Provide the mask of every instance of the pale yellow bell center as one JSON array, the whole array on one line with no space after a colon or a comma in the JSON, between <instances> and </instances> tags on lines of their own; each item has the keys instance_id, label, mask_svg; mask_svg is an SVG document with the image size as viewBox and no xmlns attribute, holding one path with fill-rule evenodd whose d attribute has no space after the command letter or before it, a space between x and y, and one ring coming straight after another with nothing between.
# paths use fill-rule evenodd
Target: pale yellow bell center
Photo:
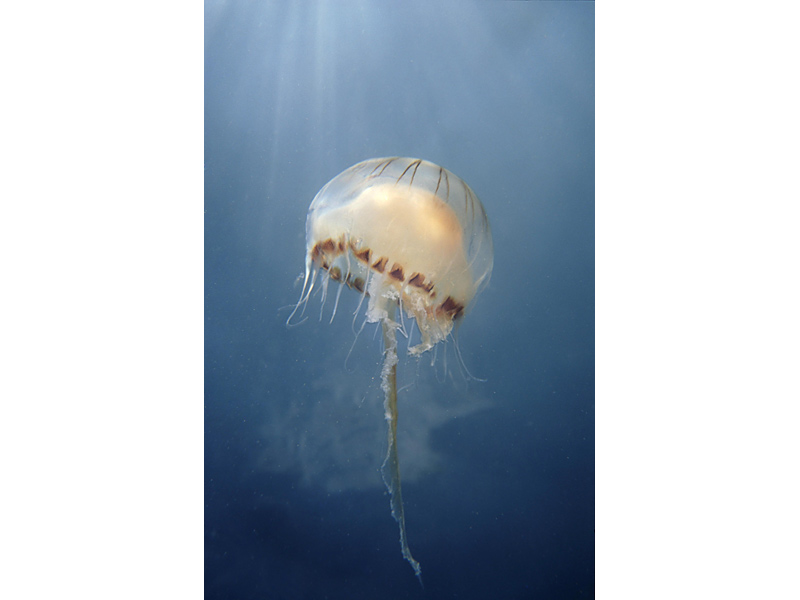
<instances>
[{"instance_id":1,"label":"pale yellow bell center","mask_svg":"<svg viewBox=\"0 0 800 600\"><path fill-rule=\"evenodd\" d=\"M416 273L423 275L426 281L434 284L438 303L449 297L463 306L467 305L474 294L474 284L463 246L462 226L452 208L430 192L401 184L385 183L368 188L346 205L326 212L313 222L313 240L338 239L344 232L358 249L370 248L373 262L382 257L388 259L386 268L391 269L395 263L402 267L406 280Z\"/></svg>"}]
</instances>

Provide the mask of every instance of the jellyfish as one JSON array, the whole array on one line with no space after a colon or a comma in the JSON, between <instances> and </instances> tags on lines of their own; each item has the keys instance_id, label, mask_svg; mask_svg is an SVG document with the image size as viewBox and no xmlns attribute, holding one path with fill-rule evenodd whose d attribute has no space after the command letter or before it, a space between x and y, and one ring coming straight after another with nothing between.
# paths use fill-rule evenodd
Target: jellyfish
<instances>
[{"instance_id":1,"label":"jellyfish","mask_svg":"<svg viewBox=\"0 0 800 600\"><path fill-rule=\"evenodd\" d=\"M331 280L339 284L334 312L343 286L351 288L367 299L366 322L381 323L384 349L381 376L387 434L387 453L380 472L390 497L391 514L399 525L401 552L421 582L421 567L411 554L406 533L397 442L398 407L397 402L397 334L405 317L416 323L420 339L419 344L407 347L410 355L419 356L450 336L461 321L474 297L488 283L493 265L493 248L489 222L480 200L464 181L446 169L421 159L393 157L365 160L340 173L320 190L310 205L306 225L307 249L303 290L288 323L302 305L304 311L320 272L323 303Z\"/></svg>"}]
</instances>

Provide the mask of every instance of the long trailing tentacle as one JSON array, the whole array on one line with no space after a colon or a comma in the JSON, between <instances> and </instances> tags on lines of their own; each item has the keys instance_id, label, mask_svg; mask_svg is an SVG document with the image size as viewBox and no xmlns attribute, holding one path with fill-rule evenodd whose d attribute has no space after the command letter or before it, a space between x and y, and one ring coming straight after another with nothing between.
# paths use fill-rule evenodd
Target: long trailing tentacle
<instances>
[{"instance_id":1,"label":"long trailing tentacle","mask_svg":"<svg viewBox=\"0 0 800 600\"><path fill-rule=\"evenodd\" d=\"M384 361L381 375L382 387L385 393L385 416L388 426L388 445L386 457L381 468L382 477L389 492L392 515L399 525L401 549L404 557L411 565L421 585L422 583L420 564L413 558L407 541L397 445L397 421L398 417L396 372L398 363L396 332L398 325L391 317L385 317L382 322L384 345Z\"/></svg>"}]
</instances>

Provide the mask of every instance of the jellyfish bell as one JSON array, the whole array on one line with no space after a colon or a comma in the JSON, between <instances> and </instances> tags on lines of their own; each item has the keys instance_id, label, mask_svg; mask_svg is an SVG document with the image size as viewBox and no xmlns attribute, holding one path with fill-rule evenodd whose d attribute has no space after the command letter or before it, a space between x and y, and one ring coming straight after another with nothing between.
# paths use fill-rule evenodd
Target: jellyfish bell
<instances>
[{"instance_id":1,"label":"jellyfish bell","mask_svg":"<svg viewBox=\"0 0 800 600\"><path fill-rule=\"evenodd\" d=\"M305 277L300 299L287 322L291 321L298 309L305 306L314 288L318 273L322 273L323 303L331 280L354 289L368 298L367 321L381 323L385 351L380 385L385 394L384 411L388 426L387 453L380 471L390 495L392 514L399 526L402 553L422 582L420 564L412 557L406 536L397 447L397 368L396 313L406 314L416 322L422 341L408 350L411 355L419 355L446 338L463 317L476 295L489 280L493 263L493 249L489 222L480 200L463 180L442 167L420 159L392 157L372 159L356 164L335 177L319 191L310 206L306 224L307 251Z\"/></svg>"},{"instance_id":2,"label":"jellyfish bell","mask_svg":"<svg viewBox=\"0 0 800 600\"><path fill-rule=\"evenodd\" d=\"M369 296L367 320L380 323L386 315L393 314L396 305L417 323L422 342L408 350L412 354L420 354L448 336L480 289L489 281L493 262L491 230L481 202L465 182L445 169L424 160L407 158L382 158L364 161L344 171L321 189L310 206L306 227L307 247L305 284L299 305L306 301L313 287L318 268L324 271L323 287L331 278Z\"/></svg>"}]
</instances>

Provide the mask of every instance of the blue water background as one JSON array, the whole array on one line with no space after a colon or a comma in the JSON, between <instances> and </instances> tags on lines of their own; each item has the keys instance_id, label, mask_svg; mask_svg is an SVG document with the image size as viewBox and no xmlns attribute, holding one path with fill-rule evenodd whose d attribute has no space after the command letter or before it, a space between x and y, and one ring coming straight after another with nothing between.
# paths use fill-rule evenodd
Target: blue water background
<instances>
[{"instance_id":1,"label":"blue water background","mask_svg":"<svg viewBox=\"0 0 800 600\"><path fill-rule=\"evenodd\" d=\"M594 4L586 2L280 2L206 2L205 91L205 584L206 598L592 598L594 587ZM333 298L328 298L321 321L319 295L310 300L305 323L287 329L285 322L300 293L305 250L305 215L316 192L340 171L366 158L397 155L425 158L463 177L483 201L492 225L495 253L493 277L464 320L457 339L468 370L485 383L468 379L449 344L440 346L435 361L404 358L400 364L400 456L409 543L422 568L424 591L400 554L399 537L379 471L386 443L379 384L381 338L369 324L356 336L364 315L353 316L359 297L345 289L332 324Z\"/></svg>"}]
</instances>

